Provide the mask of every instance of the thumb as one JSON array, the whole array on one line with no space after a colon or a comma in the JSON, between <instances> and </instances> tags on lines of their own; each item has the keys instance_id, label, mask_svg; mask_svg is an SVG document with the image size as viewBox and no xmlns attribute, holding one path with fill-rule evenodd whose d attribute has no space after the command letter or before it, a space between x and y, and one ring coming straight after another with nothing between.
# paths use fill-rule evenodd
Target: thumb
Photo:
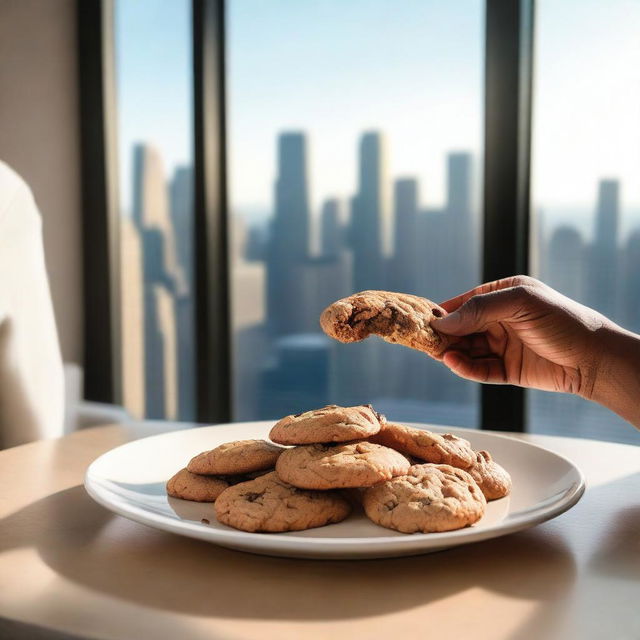
<instances>
[{"instance_id":1,"label":"thumb","mask_svg":"<svg viewBox=\"0 0 640 640\"><path fill-rule=\"evenodd\" d=\"M489 293L475 295L470 298L456 310L442 318L434 318L430 325L440 333L456 336L463 336L484 331L487 325L494 322L514 320L531 304L532 296L528 288L523 286L516 286Z\"/></svg>"}]
</instances>

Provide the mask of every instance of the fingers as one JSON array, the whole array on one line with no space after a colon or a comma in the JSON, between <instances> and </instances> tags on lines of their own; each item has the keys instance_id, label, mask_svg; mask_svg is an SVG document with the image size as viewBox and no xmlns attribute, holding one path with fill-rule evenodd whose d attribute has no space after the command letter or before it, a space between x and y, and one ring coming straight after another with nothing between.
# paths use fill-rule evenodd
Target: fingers
<instances>
[{"instance_id":1,"label":"fingers","mask_svg":"<svg viewBox=\"0 0 640 640\"><path fill-rule=\"evenodd\" d=\"M502 321L512 321L525 314L535 301L531 286L518 285L508 288L503 288L487 293L478 293L469 298L455 310L442 318L436 318L431 321L431 326L441 333L456 336L463 336L483 332L489 324Z\"/></svg>"},{"instance_id":2,"label":"fingers","mask_svg":"<svg viewBox=\"0 0 640 640\"><path fill-rule=\"evenodd\" d=\"M531 286L538 286L542 284L537 280L528 276L519 275L501 279L480 285L466 292L455 297L440 303L440 305L449 313L453 312L475 295L489 293L503 289L522 285Z\"/></svg>"},{"instance_id":3,"label":"fingers","mask_svg":"<svg viewBox=\"0 0 640 640\"><path fill-rule=\"evenodd\" d=\"M485 383L502 384L506 383L506 374L503 362L500 358L484 358L474 359L461 352L453 351L448 351L443 356L443 363L454 373L463 378L478 382Z\"/></svg>"}]
</instances>

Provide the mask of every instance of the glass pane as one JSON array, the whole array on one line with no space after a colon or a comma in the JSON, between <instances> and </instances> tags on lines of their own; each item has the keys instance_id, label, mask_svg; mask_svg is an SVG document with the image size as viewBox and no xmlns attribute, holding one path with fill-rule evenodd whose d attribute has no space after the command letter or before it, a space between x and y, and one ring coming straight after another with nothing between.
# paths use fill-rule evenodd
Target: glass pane
<instances>
[{"instance_id":1,"label":"glass pane","mask_svg":"<svg viewBox=\"0 0 640 640\"><path fill-rule=\"evenodd\" d=\"M533 185L534 221L533 238L534 274L561 292L596 309L632 331L640 331L640 118L640 5L622 0L603 2L592 0L538 1L537 12ZM596 405L565 394L532 392L529 404L529 420L531 431L637 442L637 433L619 417Z\"/></svg>"},{"instance_id":2,"label":"glass pane","mask_svg":"<svg viewBox=\"0 0 640 640\"><path fill-rule=\"evenodd\" d=\"M317 318L324 307L336 299L366 288L399 290L441 301L478 284L480 247L478 217L483 106L483 45L484 3L476 0L455 3L366 1L233 0L228 3L228 40L230 197L233 234L232 278L234 345L234 415L236 419L273 418L330 403L345 404L370 403L393 419L477 426L478 389L419 352L373 339L343 346L321 333Z\"/></svg>"},{"instance_id":3,"label":"glass pane","mask_svg":"<svg viewBox=\"0 0 640 640\"><path fill-rule=\"evenodd\" d=\"M120 202L122 368L124 404L136 417L194 419L193 267L192 262L193 210L192 197L192 60L191 1L160 2L153 0L115 0L115 36Z\"/></svg>"}]
</instances>

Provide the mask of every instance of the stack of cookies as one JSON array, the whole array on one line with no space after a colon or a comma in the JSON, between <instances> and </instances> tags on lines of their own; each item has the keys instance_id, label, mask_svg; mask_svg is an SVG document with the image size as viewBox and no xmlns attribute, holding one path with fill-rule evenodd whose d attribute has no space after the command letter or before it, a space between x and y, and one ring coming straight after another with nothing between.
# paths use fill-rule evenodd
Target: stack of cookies
<instances>
[{"instance_id":1,"label":"stack of cookies","mask_svg":"<svg viewBox=\"0 0 640 640\"><path fill-rule=\"evenodd\" d=\"M361 502L368 517L377 524L403 533L446 531L471 525L482 517L487 501L509 494L511 482L508 473L492 460L488 452L474 452L469 442L450 434L443 435L390 423L369 405L347 407L331 406L286 417L276 423L269 434L273 443L262 440L251 440L228 443L195 457L166 484L169 495L184 499L215 503L216 516L221 523L249 532L278 532L307 529L341 521L351 513L354 497Z\"/></svg>"},{"instance_id":2,"label":"stack of cookies","mask_svg":"<svg viewBox=\"0 0 640 640\"><path fill-rule=\"evenodd\" d=\"M252 532L280 532L307 529L341 521L351 513L351 504L337 491L307 491L301 490L283 481L274 470L277 460L288 449L264 440L243 440L226 443L196 456L167 482L167 494L175 498L201 502L215 502L216 515L219 521L235 528Z\"/></svg>"}]
</instances>

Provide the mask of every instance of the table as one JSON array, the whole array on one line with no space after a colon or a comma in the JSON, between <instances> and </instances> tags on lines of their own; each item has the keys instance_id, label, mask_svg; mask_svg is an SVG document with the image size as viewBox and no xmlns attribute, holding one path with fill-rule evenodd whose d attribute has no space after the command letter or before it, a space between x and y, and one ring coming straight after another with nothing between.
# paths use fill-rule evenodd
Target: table
<instances>
[{"instance_id":1,"label":"table","mask_svg":"<svg viewBox=\"0 0 640 640\"><path fill-rule=\"evenodd\" d=\"M517 435L572 458L585 472L588 488L579 505L552 521L519 533L434 554L398 559L355 561L319 561L270 558L226 550L204 542L150 529L108 512L89 498L81 485L86 467L100 454L131 439L176 428L171 424L94 427L57 440L41 441L0 452L0 638L39 640L89 638L128 640L161 639L201 640L258 638L262 640L416 638L495 640L640 639L640 447L549 436Z\"/></svg>"}]
</instances>

